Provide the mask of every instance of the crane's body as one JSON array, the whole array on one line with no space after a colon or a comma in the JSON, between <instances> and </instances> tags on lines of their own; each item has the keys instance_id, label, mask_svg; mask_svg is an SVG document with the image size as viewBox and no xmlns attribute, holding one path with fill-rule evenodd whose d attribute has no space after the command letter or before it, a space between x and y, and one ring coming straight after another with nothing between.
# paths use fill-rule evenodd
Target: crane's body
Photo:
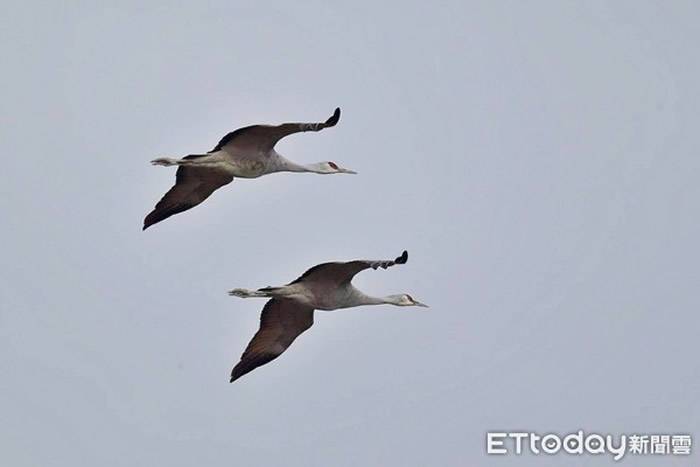
<instances>
[{"instance_id":1,"label":"crane's body","mask_svg":"<svg viewBox=\"0 0 700 467\"><path fill-rule=\"evenodd\" d=\"M274 147L277 142L284 137L298 132L317 131L336 125L340 117L340 109L336 109L333 115L323 123L286 123L279 125L255 125L238 129L224 136L212 151L205 154L192 154L180 159L164 157L151 161L152 165L169 166L178 166L175 184L156 205L155 209L145 218L143 230L177 213L182 212L200 204L219 188L230 183L235 178L255 178L277 172L304 172L320 174L332 174L339 173L354 174L354 171L340 167L335 162L329 161L310 164L298 164L287 159L275 151Z\"/></svg>"},{"instance_id":2,"label":"crane's body","mask_svg":"<svg viewBox=\"0 0 700 467\"><path fill-rule=\"evenodd\" d=\"M241 289L235 289L229 294L243 298L250 298L255 297L288 299L302 305L311 307L317 310L330 311L358 306L390 303L379 298L367 296L350 284L331 289L312 284L297 283L276 287L268 287L252 291Z\"/></svg>"},{"instance_id":3,"label":"crane's body","mask_svg":"<svg viewBox=\"0 0 700 467\"><path fill-rule=\"evenodd\" d=\"M244 298L250 298L255 297L287 299L305 306L309 306L317 310L330 311L367 305L375 305L390 304L400 306L404 305L401 295L391 295L384 297L375 297L364 294L350 283L342 284L335 287L328 287L323 283L294 283L277 287L267 287L251 291L244 289L234 289L228 294Z\"/></svg>"},{"instance_id":4,"label":"crane's body","mask_svg":"<svg viewBox=\"0 0 700 467\"><path fill-rule=\"evenodd\" d=\"M223 150L200 155L192 155L182 159L160 158L151 162L155 165L170 166L174 165L207 169L229 175L233 177L253 179L261 176L279 172L302 172L322 174L339 173L356 173L347 169L333 168L330 162L301 165L287 159L272 149L267 152L253 152L246 154L238 154L232 155Z\"/></svg>"},{"instance_id":5,"label":"crane's body","mask_svg":"<svg viewBox=\"0 0 700 467\"><path fill-rule=\"evenodd\" d=\"M234 289L230 291L229 295L245 298L261 297L270 299L263 309L260 328L249 344L240 361L232 370L231 383L245 374L277 357L289 347L294 339L313 324L313 310L329 311L366 305L388 304L398 306L427 306L415 300L408 294L389 295L384 297L373 297L365 294L351 284L351 280L359 272L366 269L388 268L397 264L406 264L408 256L405 250L401 256L393 260L359 260L347 262L324 263L313 267L296 280L283 286L261 288L256 290Z\"/></svg>"}]
</instances>

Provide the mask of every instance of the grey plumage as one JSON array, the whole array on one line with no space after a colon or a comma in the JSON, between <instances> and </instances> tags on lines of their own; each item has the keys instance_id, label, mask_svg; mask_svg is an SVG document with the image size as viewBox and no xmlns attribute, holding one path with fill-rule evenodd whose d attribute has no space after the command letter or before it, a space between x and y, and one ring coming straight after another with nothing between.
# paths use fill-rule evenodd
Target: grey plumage
<instances>
[{"instance_id":1,"label":"grey plumage","mask_svg":"<svg viewBox=\"0 0 700 467\"><path fill-rule=\"evenodd\" d=\"M271 298L263 308L259 330L250 342L231 374L231 382L258 367L274 359L283 353L297 337L312 325L314 310L333 310L365 305L391 304L398 306L426 306L406 294L392 295L385 297L372 297L364 294L351 284L352 278L358 273L366 269L388 268L397 264L406 264L409 255L404 251L402 255L393 260L358 260L346 262L332 262L320 264L309 269L297 279L283 286L261 288L254 291L243 289L233 289L228 294L242 298L259 297Z\"/></svg>"},{"instance_id":2,"label":"grey plumage","mask_svg":"<svg viewBox=\"0 0 700 467\"><path fill-rule=\"evenodd\" d=\"M342 173L355 173L350 170L341 168L332 161L308 165L300 165L287 160L275 151L274 147L279 140L294 133L310 131L319 131L336 125L340 117L340 109L336 108L334 114L323 123L286 123L279 125L254 125L238 129L225 135L212 150L205 154L192 154L181 159L159 158L152 161L153 165L178 166L175 185L166 193L144 220L143 230L173 215L187 210L200 204L219 188L230 183L235 177L254 178L274 172L312 172L321 174Z\"/></svg>"}]
</instances>

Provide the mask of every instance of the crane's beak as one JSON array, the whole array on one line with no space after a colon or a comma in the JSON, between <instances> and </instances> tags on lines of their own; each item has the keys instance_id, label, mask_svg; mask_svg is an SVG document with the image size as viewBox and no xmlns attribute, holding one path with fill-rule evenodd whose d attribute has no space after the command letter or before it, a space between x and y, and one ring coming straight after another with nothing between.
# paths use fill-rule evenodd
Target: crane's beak
<instances>
[{"instance_id":1,"label":"crane's beak","mask_svg":"<svg viewBox=\"0 0 700 467\"><path fill-rule=\"evenodd\" d=\"M430 307L428 305L414 300L414 303L412 303L416 306L428 308Z\"/></svg>"},{"instance_id":2,"label":"crane's beak","mask_svg":"<svg viewBox=\"0 0 700 467\"><path fill-rule=\"evenodd\" d=\"M357 174L357 172L355 171L343 168L340 168L339 171L340 173L353 174Z\"/></svg>"}]
</instances>

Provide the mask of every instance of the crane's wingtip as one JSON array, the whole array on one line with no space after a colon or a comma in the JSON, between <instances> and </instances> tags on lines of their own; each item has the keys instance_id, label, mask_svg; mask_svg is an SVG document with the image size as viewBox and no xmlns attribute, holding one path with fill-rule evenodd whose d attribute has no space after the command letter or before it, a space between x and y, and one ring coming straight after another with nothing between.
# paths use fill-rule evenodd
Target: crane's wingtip
<instances>
[{"instance_id":1,"label":"crane's wingtip","mask_svg":"<svg viewBox=\"0 0 700 467\"><path fill-rule=\"evenodd\" d=\"M408 258L408 254L407 250L404 250L400 256L396 258L395 263L400 264L404 264L407 262Z\"/></svg>"},{"instance_id":2,"label":"crane's wingtip","mask_svg":"<svg viewBox=\"0 0 700 467\"><path fill-rule=\"evenodd\" d=\"M326 126L329 127L335 126L338 122L340 117L341 111L339 107L337 107L334 112L333 114L325 123Z\"/></svg>"}]
</instances>

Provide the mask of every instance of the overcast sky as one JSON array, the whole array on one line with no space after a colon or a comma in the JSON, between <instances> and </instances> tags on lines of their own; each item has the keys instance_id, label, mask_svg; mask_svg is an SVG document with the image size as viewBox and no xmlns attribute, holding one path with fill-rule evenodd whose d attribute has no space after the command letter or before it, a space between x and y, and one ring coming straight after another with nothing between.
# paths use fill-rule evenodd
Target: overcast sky
<instances>
[{"instance_id":1,"label":"overcast sky","mask_svg":"<svg viewBox=\"0 0 700 467\"><path fill-rule=\"evenodd\" d=\"M112 2L4 2L0 26L0 138L2 142L0 312L0 462L11 467L139 466L552 466L613 465L609 457L486 456L487 430L624 433L700 433L699 297L700 89L698 6L696 2L321 2L147 2ZM230 298L225 291L286 283L314 264L330 260L395 258L405 248L411 255L405 266L359 274L354 283L370 294L409 293L432 308L368 307L316 315L316 323L280 358L229 385L229 372L257 328L262 301ZM256 180L236 180L198 207L141 232L142 219L174 181L175 169L149 166L151 158L206 152L227 132L247 124L325 120L338 105L344 112L336 128L286 138L276 149L298 163L332 160L360 175L276 174ZM627 466L697 465L696 453L690 458L626 458Z\"/></svg>"}]
</instances>

